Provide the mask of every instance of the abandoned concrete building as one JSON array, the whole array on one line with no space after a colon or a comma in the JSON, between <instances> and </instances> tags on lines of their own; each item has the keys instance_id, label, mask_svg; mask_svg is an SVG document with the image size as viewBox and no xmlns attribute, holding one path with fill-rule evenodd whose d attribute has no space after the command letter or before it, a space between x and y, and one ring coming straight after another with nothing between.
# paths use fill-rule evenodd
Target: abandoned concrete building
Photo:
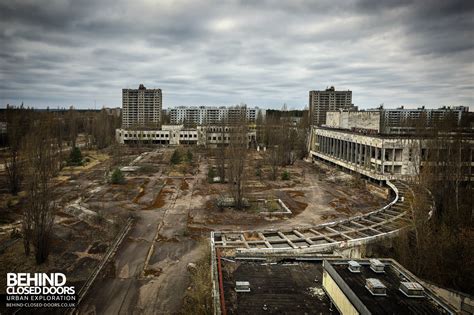
<instances>
[{"instance_id":1,"label":"abandoned concrete building","mask_svg":"<svg viewBox=\"0 0 474 315\"><path fill-rule=\"evenodd\" d=\"M169 115L171 124L180 124L197 126L200 125L217 125L224 121L225 121L229 124L237 123L243 119L245 119L249 122L255 122L256 119L259 113L263 116L265 115L265 110L255 107L251 108L246 106L236 106L230 107L222 106L218 107L212 106L201 106L197 107L185 106L179 106L172 108L166 109L166 113Z\"/></svg>"},{"instance_id":2,"label":"abandoned concrete building","mask_svg":"<svg viewBox=\"0 0 474 315\"><path fill-rule=\"evenodd\" d=\"M444 107L436 109L427 109L423 107L416 109L406 109L402 107L394 109L384 109L383 107L361 111L342 109L335 111L328 111L326 114L326 121L324 126L332 128L356 130L371 134L375 133L388 134L411 134L415 132L417 128L429 128L434 126L438 122L449 119L455 125L462 127L464 120L469 114L469 108L465 106L459 106L455 107Z\"/></svg>"},{"instance_id":3,"label":"abandoned concrete building","mask_svg":"<svg viewBox=\"0 0 474 315\"><path fill-rule=\"evenodd\" d=\"M352 91L336 91L333 86L323 91L309 91L309 109L310 121L311 125L318 126L326 124L326 113L329 111L333 111L341 109L350 110L358 110L352 103Z\"/></svg>"},{"instance_id":4,"label":"abandoned concrete building","mask_svg":"<svg viewBox=\"0 0 474 315\"><path fill-rule=\"evenodd\" d=\"M248 108L244 106L212 108L202 107L198 108L180 107L170 113L173 122L182 124L161 125L162 99L162 89L146 89L141 83L138 89L122 89L122 128L115 131L116 142L123 144L138 143L172 145L196 145L213 147L221 145L227 145L234 139L241 136L236 135L237 127L243 122L247 123L255 120L258 113L263 111L257 108ZM256 130L255 125L249 124L246 133L248 147L255 146L256 142ZM182 123L187 121L194 123L191 127ZM220 126L222 119L228 123Z\"/></svg>"},{"instance_id":5,"label":"abandoned concrete building","mask_svg":"<svg viewBox=\"0 0 474 315\"><path fill-rule=\"evenodd\" d=\"M141 83L138 89L122 89L122 128L138 127L159 128L161 123L162 99L162 93L161 89L148 89Z\"/></svg>"},{"instance_id":6,"label":"abandoned concrete building","mask_svg":"<svg viewBox=\"0 0 474 315\"><path fill-rule=\"evenodd\" d=\"M146 144L181 145L197 145L207 147L215 147L221 145L228 145L232 140L235 135L235 126L198 126L194 128L187 128L182 125L163 125L160 130L142 130L116 129L116 142L123 144L128 144L140 142ZM248 147L254 146L256 142L256 132L255 127L250 126L247 131L247 137Z\"/></svg>"},{"instance_id":7,"label":"abandoned concrete building","mask_svg":"<svg viewBox=\"0 0 474 315\"><path fill-rule=\"evenodd\" d=\"M379 181L391 179L407 179L420 173L430 154L441 155L450 153L443 147L433 149L433 142L431 138L425 135L421 136L413 134L388 134L383 132L386 128L380 112L362 111L358 112L344 111L327 112L327 122L325 126L313 127L311 131L310 148L310 157L314 160L322 160ZM474 162L473 158L474 140L472 133L462 134L464 149L462 150L463 172L469 180L474 180ZM450 133L444 137L450 141L455 141L457 135L462 133Z\"/></svg>"}]
</instances>

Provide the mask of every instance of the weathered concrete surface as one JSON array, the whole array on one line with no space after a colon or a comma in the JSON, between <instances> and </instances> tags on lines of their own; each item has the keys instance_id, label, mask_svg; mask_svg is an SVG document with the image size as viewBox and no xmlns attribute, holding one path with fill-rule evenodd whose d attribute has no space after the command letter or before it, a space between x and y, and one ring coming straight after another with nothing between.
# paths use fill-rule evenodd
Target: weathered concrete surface
<instances>
[{"instance_id":1,"label":"weathered concrete surface","mask_svg":"<svg viewBox=\"0 0 474 315\"><path fill-rule=\"evenodd\" d=\"M79 313L116 314L171 314L179 312L189 280L189 274L186 269L187 264L196 261L201 253L203 244L199 244L185 233L189 208L192 203L192 194L182 190L180 186L181 179L170 178L158 172L152 177L148 183L160 181L166 182L164 189L168 191L165 198L165 207L134 211L135 222L127 237L121 245L112 263L111 272L103 278L97 280L85 298L79 309ZM187 177L188 190L192 192L196 179L202 177L204 173L199 173L194 177Z\"/></svg>"}]
</instances>

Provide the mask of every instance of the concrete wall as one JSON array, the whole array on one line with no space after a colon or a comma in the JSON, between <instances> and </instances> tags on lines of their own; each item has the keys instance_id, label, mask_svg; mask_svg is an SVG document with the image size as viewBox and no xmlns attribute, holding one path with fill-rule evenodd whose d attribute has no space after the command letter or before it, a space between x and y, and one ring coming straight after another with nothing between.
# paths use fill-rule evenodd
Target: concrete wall
<instances>
[{"instance_id":1,"label":"concrete wall","mask_svg":"<svg viewBox=\"0 0 474 315\"><path fill-rule=\"evenodd\" d=\"M332 111L326 113L326 126L329 127L341 129L364 129L373 130L379 132L381 119L380 112L374 112L352 111Z\"/></svg>"},{"instance_id":2,"label":"concrete wall","mask_svg":"<svg viewBox=\"0 0 474 315\"><path fill-rule=\"evenodd\" d=\"M392 137L375 136L360 134L348 131L327 129L323 128L313 128L310 156L327 161L378 180L391 179L403 179L417 174L419 160L415 158L420 156L419 151L423 144L420 140L415 139Z\"/></svg>"},{"instance_id":3,"label":"concrete wall","mask_svg":"<svg viewBox=\"0 0 474 315\"><path fill-rule=\"evenodd\" d=\"M331 277L325 269L323 272L323 287L325 291L329 296L341 314L356 315L360 313L356 309L348 299L336 283Z\"/></svg>"}]
</instances>

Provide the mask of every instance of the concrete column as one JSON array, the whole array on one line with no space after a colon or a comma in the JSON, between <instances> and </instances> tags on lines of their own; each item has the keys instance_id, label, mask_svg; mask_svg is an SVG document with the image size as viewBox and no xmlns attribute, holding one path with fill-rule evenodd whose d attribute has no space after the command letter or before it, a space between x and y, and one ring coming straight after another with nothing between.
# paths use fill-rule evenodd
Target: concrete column
<instances>
[{"instance_id":1,"label":"concrete column","mask_svg":"<svg viewBox=\"0 0 474 315\"><path fill-rule=\"evenodd\" d=\"M350 142L348 141L346 141L346 156L345 158L346 162L349 162L349 158L350 146Z\"/></svg>"},{"instance_id":2,"label":"concrete column","mask_svg":"<svg viewBox=\"0 0 474 315\"><path fill-rule=\"evenodd\" d=\"M358 166L359 162L358 160L359 150L359 144L357 143L355 143L354 161L357 166Z\"/></svg>"},{"instance_id":3,"label":"concrete column","mask_svg":"<svg viewBox=\"0 0 474 315\"><path fill-rule=\"evenodd\" d=\"M369 147L369 151L368 155L369 155L368 165L368 169L371 169L371 163L372 153L373 149L372 151L372 147L371 145L367 146Z\"/></svg>"},{"instance_id":4,"label":"concrete column","mask_svg":"<svg viewBox=\"0 0 474 315\"><path fill-rule=\"evenodd\" d=\"M368 169L370 168L370 147L369 145L365 145L365 168Z\"/></svg>"},{"instance_id":5,"label":"concrete column","mask_svg":"<svg viewBox=\"0 0 474 315\"><path fill-rule=\"evenodd\" d=\"M354 159L355 143L353 142L351 142L351 163L354 163Z\"/></svg>"},{"instance_id":6,"label":"concrete column","mask_svg":"<svg viewBox=\"0 0 474 315\"><path fill-rule=\"evenodd\" d=\"M360 163L359 159L360 145L359 143L356 143L355 158L355 164L358 166Z\"/></svg>"},{"instance_id":7,"label":"concrete column","mask_svg":"<svg viewBox=\"0 0 474 315\"><path fill-rule=\"evenodd\" d=\"M338 159L340 158L339 154L340 156L340 141L342 140L337 139L336 144L336 158Z\"/></svg>"},{"instance_id":8,"label":"concrete column","mask_svg":"<svg viewBox=\"0 0 474 315\"><path fill-rule=\"evenodd\" d=\"M328 152L328 138L326 137L324 137L324 153L327 154Z\"/></svg>"},{"instance_id":9,"label":"concrete column","mask_svg":"<svg viewBox=\"0 0 474 315\"><path fill-rule=\"evenodd\" d=\"M355 149L355 143L353 142L351 142L351 159L350 157L351 163L354 163Z\"/></svg>"},{"instance_id":10,"label":"concrete column","mask_svg":"<svg viewBox=\"0 0 474 315\"><path fill-rule=\"evenodd\" d=\"M378 165L378 157L379 149L378 147L374 147L375 153L375 159L374 170L377 171Z\"/></svg>"},{"instance_id":11,"label":"concrete column","mask_svg":"<svg viewBox=\"0 0 474 315\"><path fill-rule=\"evenodd\" d=\"M342 153L343 151L343 155L342 159L346 161L347 149L347 141L343 141L343 148Z\"/></svg>"},{"instance_id":12,"label":"concrete column","mask_svg":"<svg viewBox=\"0 0 474 315\"><path fill-rule=\"evenodd\" d=\"M348 153L348 162L351 163L352 163L352 148L353 142L349 142Z\"/></svg>"},{"instance_id":13,"label":"concrete column","mask_svg":"<svg viewBox=\"0 0 474 315\"><path fill-rule=\"evenodd\" d=\"M327 154L330 155L330 144L331 140L328 136L327 138L326 145Z\"/></svg>"},{"instance_id":14,"label":"concrete column","mask_svg":"<svg viewBox=\"0 0 474 315\"><path fill-rule=\"evenodd\" d=\"M356 166L357 164L357 154L358 144L356 143L354 143L353 158L353 162Z\"/></svg>"},{"instance_id":15,"label":"concrete column","mask_svg":"<svg viewBox=\"0 0 474 315\"><path fill-rule=\"evenodd\" d=\"M394 164L395 158L395 148L393 148L392 151L392 164L391 171L393 175L394 173L394 168L395 162Z\"/></svg>"},{"instance_id":16,"label":"concrete column","mask_svg":"<svg viewBox=\"0 0 474 315\"><path fill-rule=\"evenodd\" d=\"M381 149L381 166L382 174L384 174L384 169L385 153L385 149L383 146Z\"/></svg>"},{"instance_id":17,"label":"concrete column","mask_svg":"<svg viewBox=\"0 0 474 315\"><path fill-rule=\"evenodd\" d=\"M338 158L341 159L342 159L342 150L343 140L339 140L339 147Z\"/></svg>"}]
</instances>

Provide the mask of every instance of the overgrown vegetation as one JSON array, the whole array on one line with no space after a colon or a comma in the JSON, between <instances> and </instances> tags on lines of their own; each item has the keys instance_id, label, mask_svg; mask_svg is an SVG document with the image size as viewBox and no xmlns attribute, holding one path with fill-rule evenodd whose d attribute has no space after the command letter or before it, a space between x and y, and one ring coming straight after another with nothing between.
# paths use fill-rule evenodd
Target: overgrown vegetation
<instances>
[{"instance_id":1,"label":"overgrown vegetation","mask_svg":"<svg viewBox=\"0 0 474 315\"><path fill-rule=\"evenodd\" d=\"M211 269L210 263L211 257L210 248L208 244L203 244L205 251L201 259L196 264L196 268L190 269L191 277L190 290L188 290L184 299L181 314L190 314L203 315L212 314L212 292Z\"/></svg>"},{"instance_id":2,"label":"overgrown vegetation","mask_svg":"<svg viewBox=\"0 0 474 315\"><path fill-rule=\"evenodd\" d=\"M34 125L31 131L25 139L24 148L25 166L24 170L25 174L25 183L27 203L23 210L23 215L22 226L25 254L30 255L30 245L33 246L36 262L38 264L45 262L49 256L55 207L54 202L54 187L51 180L54 175L57 171L58 165L56 161L57 155L57 149L52 139L49 121L45 119Z\"/></svg>"},{"instance_id":3,"label":"overgrown vegetation","mask_svg":"<svg viewBox=\"0 0 474 315\"><path fill-rule=\"evenodd\" d=\"M418 167L419 173L415 180L416 187L413 203L414 216L413 229L403 234L395 240L393 250L388 250L381 249L379 255L388 255L394 258L420 277L442 286L452 288L470 294L474 294L474 224L472 182L467 180L465 176L470 172L465 168L470 162L469 140L460 135L453 136L449 132L449 125L441 124L434 129L422 152L418 152L420 158ZM431 192L435 205L435 209L430 208L430 198L421 198L427 195L427 190ZM426 133L426 128L420 128L421 132Z\"/></svg>"},{"instance_id":4,"label":"overgrown vegetation","mask_svg":"<svg viewBox=\"0 0 474 315\"><path fill-rule=\"evenodd\" d=\"M281 177L282 180L288 180L290 179L290 175L288 171L286 171L286 170L282 172Z\"/></svg>"},{"instance_id":5,"label":"overgrown vegetation","mask_svg":"<svg viewBox=\"0 0 474 315\"><path fill-rule=\"evenodd\" d=\"M117 168L112 172L111 179L111 183L114 184L123 184L125 181L124 175L123 175L122 171L118 168Z\"/></svg>"},{"instance_id":6,"label":"overgrown vegetation","mask_svg":"<svg viewBox=\"0 0 474 315\"><path fill-rule=\"evenodd\" d=\"M186 154L186 158L189 163L192 163L193 159L193 155L190 149L188 149Z\"/></svg>"},{"instance_id":7,"label":"overgrown vegetation","mask_svg":"<svg viewBox=\"0 0 474 315\"><path fill-rule=\"evenodd\" d=\"M214 181L214 177L216 177L216 173L214 169L211 166L208 171L208 172L207 176L208 180L209 183L213 183Z\"/></svg>"},{"instance_id":8,"label":"overgrown vegetation","mask_svg":"<svg viewBox=\"0 0 474 315\"><path fill-rule=\"evenodd\" d=\"M70 153L70 155L68 161L68 165L73 166L82 166L83 164L83 157L81 151L78 147L73 147Z\"/></svg>"},{"instance_id":9,"label":"overgrown vegetation","mask_svg":"<svg viewBox=\"0 0 474 315\"><path fill-rule=\"evenodd\" d=\"M180 163L181 161L181 155L178 149L175 149L170 160L171 164L175 165Z\"/></svg>"}]
</instances>

